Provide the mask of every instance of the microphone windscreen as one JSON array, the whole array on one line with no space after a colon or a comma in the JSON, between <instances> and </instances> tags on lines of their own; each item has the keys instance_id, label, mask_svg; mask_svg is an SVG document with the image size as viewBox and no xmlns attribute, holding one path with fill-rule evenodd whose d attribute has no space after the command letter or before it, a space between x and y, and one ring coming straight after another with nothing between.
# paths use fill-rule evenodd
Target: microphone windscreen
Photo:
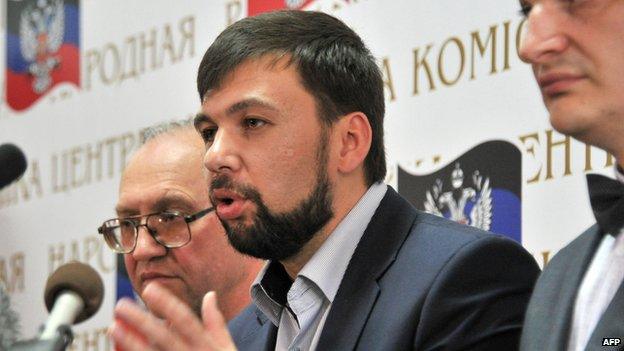
<instances>
[{"instance_id":1,"label":"microphone windscreen","mask_svg":"<svg viewBox=\"0 0 624 351\"><path fill-rule=\"evenodd\" d=\"M83 299L85 307L75 320L75 324L89 318L97 312L102 303L104 292L104 286L101 278L97 272L90 266L79 262L71 262L60 267L49 277L46 283L44 298L47 309L51 311L58 296L62 291L67 290L73 291Z\"/></svg>"},{"instance_id":2,"label":"microphone windscreen","mask_svg":"<svg viewBox=\"0 0 624 351\"><path fill-rule=\"evenodd\" d=\"M12 308L10 298L8 293L5 289L4 284L0 280L0 350L9 350L12 345L16 342L20 335L20 326L19 317L16 312Z\"/></svg>"},{"instance_id":3,"label":"microphone windscreen","mask_svg":"<svg viewBox=\"0 0 624 351\"><path fill-rule=\"evenodd\" d=\"M25 172L27 165L26 159L24 153L16 146L12 144L4 144L0 146L0 189L17 179Z\"/></svg>"}]
</instances>

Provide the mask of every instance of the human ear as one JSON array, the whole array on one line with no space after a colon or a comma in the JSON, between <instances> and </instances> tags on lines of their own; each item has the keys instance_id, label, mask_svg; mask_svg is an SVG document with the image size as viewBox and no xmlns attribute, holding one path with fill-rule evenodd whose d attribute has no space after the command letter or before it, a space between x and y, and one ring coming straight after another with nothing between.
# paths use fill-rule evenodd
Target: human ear
<instances>
[{"instance_id":1,"label":"human ear","mask_svg":"<svg viewBox=\"0 0 624 351\"><path fill-rule=\"evenodd\" d=\"M338 170L343 173L350 173L362 166L371 146L372 138L372 130L367 116L361 112L353 112L344 116L338 121L336 126L340 139L340 149L338 165Z\"/></svg>"}]
</instances>

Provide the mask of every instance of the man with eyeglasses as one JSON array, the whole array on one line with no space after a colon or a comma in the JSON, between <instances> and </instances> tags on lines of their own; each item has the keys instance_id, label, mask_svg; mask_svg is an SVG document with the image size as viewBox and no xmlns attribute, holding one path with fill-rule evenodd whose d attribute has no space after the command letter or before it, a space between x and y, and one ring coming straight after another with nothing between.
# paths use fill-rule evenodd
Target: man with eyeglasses
<instances>
[{"instance_id":1,"label":"man with eyeglasses","mask_svg":"<svg viewBox=\"0 0 624 351\"><path fill-rule=\"evenodd\" d=\"M116 210L118 218L106 220L98 230L112 251L123 254L128 274L134 288L140 296L147 285L155 282L171 291L190 307L198 316L204 295L209 291L215 291L219 296L219 305L227 319L234 317L250 302L249 288L261 265L261 261L246 257L234 250L229 244L223 228L216 216L210 202L201 160L204 148L202 140L190 125L174 125L167 127L155 128L147 133L150 137L131 159L122 176Z\"/></svg>"},{"instance_id":2,"label":"man with eyeglasses","mask_svg":"<svg viewBox=\"0 0 624 351\"><path fill-rule=\"evenodd\" d=\"M522 59L531 64L552 124L557 131L604 150L615 156L618 167L614 169L616 179L593 174L587 176L591 206L598 222L559 251L545 268L537 283L527 311L521 344L522 350L624 350L624 180L624 53L624 0L592 0L572 1L550 0L520 0L523 14L527 17L519 52Z\"/></svg>"}]
</instances>

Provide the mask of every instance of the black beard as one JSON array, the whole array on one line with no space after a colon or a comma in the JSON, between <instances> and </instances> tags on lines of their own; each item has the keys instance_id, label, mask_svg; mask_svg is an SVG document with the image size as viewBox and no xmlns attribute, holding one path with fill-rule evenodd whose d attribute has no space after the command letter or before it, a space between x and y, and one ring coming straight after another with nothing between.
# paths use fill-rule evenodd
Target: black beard
<instances>
[{"instance_id":1,"label":"black beard","mask_svg":"<svg viewBox=\"0 0 624 351\"><path fill-rule=\"evenodd\" d=\"M252 225L247 226L241 223L231 226L225 221L221 220L227 234L230 244L238 251L244 254L263 259L282 261L289 258L300 252L304 245L310 241L329 221L333 217L331 188L326 175L326 167L320 166L315 187L310 196L304 200L291 211L284 213L274 213L267 208L257 190L249 186L235 186L227 176L216 176L211 183L211 190L220 188L233 190L255 204L257 211Z\"/></svg>"}]
</instances>

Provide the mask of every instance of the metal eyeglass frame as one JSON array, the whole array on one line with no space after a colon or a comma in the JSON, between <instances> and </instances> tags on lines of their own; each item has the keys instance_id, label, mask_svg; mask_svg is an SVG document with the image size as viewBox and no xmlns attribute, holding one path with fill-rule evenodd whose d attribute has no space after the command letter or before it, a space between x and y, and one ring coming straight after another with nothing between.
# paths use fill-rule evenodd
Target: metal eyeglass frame
<instances>
[{"instance_id":1,"label":"metal eyeglass frame","mask_svg":"<svg viewBox=\"0 0 624 351\"><path fill-rule=\"evenodd\" d=\"M166 248L177 248L187 245L191 240L191 230L189 224L194 221L197 220L215 210L215 207L210 207L189 215L183 215L178 212L156 212L148 214L121 218L113 218L105 221L97 230L99 234L103 235L105 241L109 247L116 253L127 254L131 253L135 250L138 240L139 227L143 226L147 229L147 233L160 245ZM188 240L181 244L172 245L164 243L156 237L156 231L147 225L149 216L159 215L163 214L172 214L182 216L186 224L188 232ZM110 235L105 233L106 223L114 220L120 221L125 220L130 220L134 227L134 240L132 248L128 250L119 250L115 247L112 246L110 241L105 238ZM142 222L143 218L147 218L143 224Z\"/></svg>"}]
</instances>

